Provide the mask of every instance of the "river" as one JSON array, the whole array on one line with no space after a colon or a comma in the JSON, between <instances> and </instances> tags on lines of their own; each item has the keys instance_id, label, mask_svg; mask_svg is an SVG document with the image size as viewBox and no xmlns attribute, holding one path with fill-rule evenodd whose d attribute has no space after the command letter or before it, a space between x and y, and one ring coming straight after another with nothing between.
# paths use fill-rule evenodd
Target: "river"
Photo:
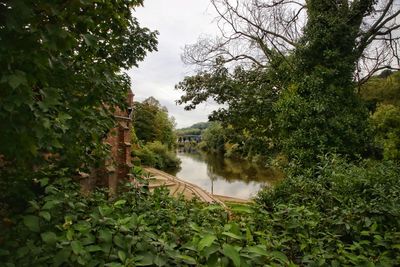
<instances>
[{"instance_id":1,"label":"river","mask_svg":"<svg viewBox=\"0 0 400 267\"><path fill-rule=\"evenodd\" d=\"M176 153L182 162L179 170L170 172L171 174L196 185L213 194L233 197L243 199L248 199L255 196L258 191L263 187L268 186L272 186L281 180L283 176L281 172L270 168L264 168L248 161L235 159L224 158L222 155L199 152L195 150L181 150Z\"/></svg>"}]
</instances>

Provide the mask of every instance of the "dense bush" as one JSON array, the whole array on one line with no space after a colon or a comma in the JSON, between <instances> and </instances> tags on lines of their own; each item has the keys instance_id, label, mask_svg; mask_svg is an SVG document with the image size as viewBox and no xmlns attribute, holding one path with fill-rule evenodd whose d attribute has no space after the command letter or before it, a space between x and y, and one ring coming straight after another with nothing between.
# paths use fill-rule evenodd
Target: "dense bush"
<instances>
[{"instance_id":1,"label":"dense bush","mask_svg":"<svg viewBox=\"0 0 400 267\"><path fill-rule=\"evenodd\" d=\"M264 244L256 244L264 238L264 233L251 233L250 228L237 221L228 221L228 214L219 205L208 205L195 201L187 202L180 199L174 199L168 196L168 191L160 189L151 194L147 190L135 188L131 185L124 185L117 199L107 200L107 192L97 190L89 197L82 196L77 185L69 180L60 178L54 183L45 187L46 194L41 198L31 202L25 213L7 219L9 227L0 229L3 244L0 250L0 262L7 266L195 266L239 266L259 266L266 262L288 264L289 262L285 255L277 251L267 251ZM242 212L251 212L250 209L241 208Z\"/></svg>"},{"instance_id":2,"label":"dense bush","mask_svg":"<svg viewBox=\"0 0 400 267\"><path fill-rule=\"evenodd\" d=\"M229 214L220 206L201 203L195 200L190 202L169 197L167 190L159 189L152 193L142 188L136 188L128 184L121 187L121 191L115 199L109 199L107 192L97 190L88 197L80 195L79 186L67 179L57 179L55 183L46 186L44 196L30 202L30 206L23 214L6 216L0 229L0 262L7 266L229 266L396 266L400 261L400 167L391 163L364 162L356 166L334 158L323 162L317 168L296 176L292 175L275 189L265 190L259 194L256 204L247 206L233 205ZM42 178L41 183L46 184L46 180Z\"/></svg>"},{"instance_id":3,"label":"dense bush","mask_svg":"<svg viewBox=\"0 0 400 267\"><path fill-rule=\"evenodd\" d=\"M143 146L137 148L132 151L133 156L139 158L141 163L144 165L154 167L162 170L178 168L180 164L180 159L177 157L175 152L170 150L167 146L158 141L150 142Z\"/></svg>"},{"instance_id":4,"label":"dense bush","mask_svg":"<svg viewBox=\"0 0 400 267\"><path fill-rule=\"evenodd\" d=\"M203 149L213 152L224 152L225 136L224 129L221 124L217 122L212 122L209 126L202 134L202 143L206 145L204 146L203 144Z\"/></svg>"},{"instance_id":5,"label":"dense bush","mask_svg":"<svg viewBox=\"0 0 400 267\"><path fill-rule=\"evenodd\" d=\"M279 241L277 249L283 250L292 260L304 264L314 263L341 266L348 264L360 266L393 266L400 263L400 167L392 163L387 163L366 161L356 165L346 163L338 159L333 158L322 160L315 170L304 171L302 175L291 175L281 184L273 190L267 190L260 193L257 200L259 208L263 210L257 218L258 229L274 233L274 242Z\"/></svg>"},{"instance_id":6,"label":"dense bush","mask_svg":"<svg viewBox=\"0 0 400 267\"><path fill-rule=\"evenodd\" d=\"M374 129L375 135L375 140L377 144L383 151L383 156L385 159L396 160L400 160L400 107L388 104L389 105L379 105L375 112L371 117L371 122Z\"/></svg>"},{"instance_id":7,"label":"dense bush","mask_svg":"<svg viewBox=\"0 0 400 267\"><path fill-rule=\"evenodd\" d=\"M162 106L158 100L153 97L149 97L142 102L135 102L132 117L133 115L133 128L136 133L137 139L144 143L158 141L167 145L170 149L176 146L177 137L174 130L176 125L174 117L169 117L169 114L167 108Z\"/></svg>"}]
</instances>

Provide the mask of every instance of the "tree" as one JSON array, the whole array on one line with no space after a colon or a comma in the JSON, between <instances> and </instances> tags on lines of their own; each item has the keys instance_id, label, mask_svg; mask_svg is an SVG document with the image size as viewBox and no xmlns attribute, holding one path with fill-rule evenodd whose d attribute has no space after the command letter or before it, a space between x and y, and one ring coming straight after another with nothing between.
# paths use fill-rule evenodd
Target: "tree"
<instances>
[{"instance_id":1,"label":"tree","mask_svg":"<svg viewBox=\"0 0 400 267\"><path fill-rule=\"evenodd\" d=\"M356 94L356 82L363 83L375 72L384 68L396 69L400 66L396 48L399 43L397 33L400 8L394 4L392 0L374 2L369 0L345 1L312 0L307 2L295 1L244 1L214 0L212 2L219 15L218 20L222 36L214 40L201 40L195 45L187 46L183 57L185 62L198 65L213 73L217 66L222 64L226 66L240 65L247 69L268 73L272 79L264 90L275 90L279 92L279 99L271 104L276 115L273 126L277 129L280 146L290 158L299 158L303 164L311 164L319 153L335 152L351 156L367 152L369 143L369 132L367 124L367 111ZM207 95L209 88L200 86L183 84L180 88L187 94L181 98L181 102L197 105L195 94ZM213 88L217 88L224 84L218 83ZM271 105L269 100L263 105ZM275 73L276 77L271 77L271 73Z\"/></svg>"},{"instance_id":2,"label":"tree","mask_svg":"<svg viewBox=\"0 0 400 267\"><path fill-rule=\"evenodd\" d=\"M220 123L214 122L202 133L202 139L206 144L209 150L215 152L224 152L225 136L224 129Z\"/></svg>"},{"instance_id":3,"label":"tree","mask_svg":"<svg viewBox=\"0 0 400 267\"><path fill-rule=\"evenodd\" d=\"M231 129L226 132L226 138L228 142L239 144L239 149L243 148L243 156L249 156L246 154L250 151L256 154L265 154L271 152L274 146L273 140L276 130L273 126L273 122L275 115L272 104L278 99L278 91L274 89L275 74L266 70L256 69L247 70L242 67L237 66L232 73L222 65L214 67L213 71L204 71L192 77L187 77L175 87L188 93L177 102L181 104L190 102L186 109L194 108L197 104L202 102L211 97L219 104L224 105L219 110L215 111L210 115L210 119L221 122L226 129Z\"/></svg>"},{"instance_id":4,"label":"tree","mask_svg":"<svg viewBox=\"0 0 400 267\"><path fill-rule=\"evenodd\" d=\"M366 101L370 104L370 108L373 113L377 104L392 104L400 107L400 72L398 71L390 74L386 73L381 74L378 76L371 77L368 82L364 83L360 90L360 96Z\"/></svg>"},{"instance_id":5,"label":"tree","mask_svg":"<svg viewBox=\"0 0 400 267\"><path fill-rule=\"evenodd\" d=\"M220 32L216 38L203 37L195 44L185 46L184 53L182 57L185 63L197 65L203 67L211 67L215 65L217 58L224 63L245 65L249 66L253 65L263 68L268 67L278 53L283 59L301 46L301 40L306 41L308 33L304 30L309 25L314 23L323 7L327 7L330 11L335 10L334 15L338 22L347 23L353 30L353 40L348 39L353 45L354 52L357 58L357 71L353 73L358 81L363 83L376 72L382 69L398 69L400 65L398 51L399 41L399 22L400 8L391 0L381 0L377 1L363 0L350 1L346 0L333 2L325 1L280 0L276 1L264 0L210 0L218 15L216 19ZM335 41L344 40L344 35Z\"/></svg>"},{"instance_id":6,"label":"tree","mask_svg":"<svg viewBox=\"0 0 400 267\"><path fill-rule=\"evenodd\" d=\"M138 139L145 143L150 142L159 141L164 144L171 148L175 145L176 141L176 137L174 132L175 126L175 119L168 116L168 110L160 104L158 100L153 97L149 97L141 103L136 101L134 104L134 113L133 111L134 122L133 126L137 135Z\"/></svg>"},{"instance_id":7,"label":"tree","mask_svg":"<svg viewBox=\"0 0 400 267\"><path fill-rule=\"evenodd\" d=\"M371 118L372 123L375 133L375 140L380 148L382 149L384 158L387 159L399 161L400 159L400 107L389 104L384 105L379 105L377 109Z\"/></svg>"},{"instance_id":8,"label":"tree","mask_svg":"<svg viewBox=\"0 0 400 267\"><path fill-rule=\"evenodd\" d=\"M146 53L157 49L156 33L140 26L133 14L134 8L142 4L141 0L96 1L92 0L78 1L41 0L36 1L17 0L13 1L0 1L0 84L1 88L0 97L0 154L2 158L1 179L16 180L20 178L28 181L43 166L48 166L51 161L72 170L92 166L107 150L102 142L109 129L114 126L113 111L115 107L123 108L130 85L130 80L123 70L134 66L145 57Z\"/></svg>"}]
</instances>

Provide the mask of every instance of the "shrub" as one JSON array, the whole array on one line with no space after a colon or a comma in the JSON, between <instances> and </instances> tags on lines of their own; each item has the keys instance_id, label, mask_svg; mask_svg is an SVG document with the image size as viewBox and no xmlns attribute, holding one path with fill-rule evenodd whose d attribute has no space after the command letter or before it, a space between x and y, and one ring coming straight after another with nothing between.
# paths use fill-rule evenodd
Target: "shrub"
<instances>
[{"instance_id":1,"label":"shrub","mask_svg":"<svg viewBox=\"0 0 400 267\"><path fill-rule=\"evenodd\" d=\"M167 146L158 141L150 142L138 149L134 149L132 152L134 156L138 157L141 161L142 164L160 169L162 170L178 168L180 164L180 159L176 155L174 151L169 150Z\"/></svg>"},{"instance_id":2,"label":"shrub","mask_svg":"<svg viewBox=\"0 0 400 267\"><path fill-rule=\"evenodd\" d=\"M363 162L358 165L349 164L339 159L323 159L316 169L306 171L301 175L292 175L275 189L266 190L260 193L256 205L232 205L229 215L221 206L170 198L168 190L161 188L151 193L145 188L136 188L129 184L121 186L119 194L110 200L107 192L98 189L86 198L80 194L78 185L62 176L44 187L44 196L30 202L30 207L23 213L6 217L0 230L0 262L6 266L210 266L396 266L400 260L400 221L399 166L389 163ZM141 171L135 168L135 176L140 175ZM40 179L39 183L46 184L47 179Z\"/></svg>"},{"instance_id":3,"label":"shrub","mask_svg":"<svg viewBox=\"0 0 400 267\"><path fill-rule=\"evenodd\" d=\"M4 242L0 250L0 261L6 266L261 266L266 262L285 265L290 263L285 255L277 251L266 251L262 241L264 233L250 233L250 229L238 221L228 221L228 215L220 205L208 205L195 201L186 201L169 197L168 191L162 188L152 193L143 189L136 188L128 184L122 187L117 199L107 199L107 192L98 189L88 197L82 197L78 185L65 178L60 178L53 184L45 186L45 196L30 203L30 207L22 214L12 217L11 221L13 225L10 229L0 228L0 235ZM249 208L239 208L243 213L252 212Z\"/></svg>"},{"instance_id":4,"label":"shrub","mask_svg":"<svg viewBox=\"0 0 400 267\"><path fill-rule=\"evenodd\" d=\"M375 132L375 140L378 145L383 151L383 155L385 159L394 160L400 160L400 108L396 106L388 104L389 105L380 105L375 112L371 117L371 122Z\"/></svg>"},{"instance_id":5,"label":"shrub","mask_svg":"<svg viewBox=\"0 0 400 267\"><path fill-rule=\"evenodd\" d=\"M296 262L304 264L323 264L341 266L347 264L355 265L384 266L393 266L400 262L399 246L400 242L400 169L398 165L388 162L382 162L364 161L357 165L348 163L334 157L322 160L315 169L311 169L300 174L291 175L281 184L272 190L265 190L258 195L257 202L260 209L264 210L258 217L258 228L271 231L276 235L276 239L281 241L279 246Z\"/></svg>"}]
</instances>

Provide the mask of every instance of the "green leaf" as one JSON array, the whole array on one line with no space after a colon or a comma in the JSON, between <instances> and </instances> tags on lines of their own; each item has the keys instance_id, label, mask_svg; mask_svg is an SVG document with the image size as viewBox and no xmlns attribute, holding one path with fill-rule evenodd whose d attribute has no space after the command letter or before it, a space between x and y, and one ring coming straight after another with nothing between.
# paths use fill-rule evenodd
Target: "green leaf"
<instances>
[{"instance_id":1,"label":"green leaf","mask_svg":"<svg viewBox=\"0 0 400 267\"><path fill-rule=\"evenodd\" d=\"M165 266L167 262L166 263L165 257L163 257L159 255L157 255L154 260L154 264L158 266Z\"/></svg>"},{"instance_id":2,"label":"green leaf","mask_svg":"<svg viewBox=\"0 0 400 267\"><path fill-rule=\"evenodd\" d=\"M229 258L230 259L231 259L234 264L234 266L240 266L240 256L238 252L234 247L228 244L224 244L223 247L223 254Z\"/></svg>"},{"instance_id":3,"label":"green leaf","mask_svg":"<svg viewBox=\"0 0 400 267\"><path fill-rule=\"evenodd\" d=\"M101 251L102 249L100 246L96 245L89 245L91 246L87 246L86 245L85 250L89 252L94 252Z\"/></svg>"},{"instance_id":4,"label":"green leaf","mask_svg":"<svg viewBox=\"0 0 400 267\"><path fill-rule=\"evenodd\" d=\"M39 216L43 218L47 221L50 221L51 220L51 216L49 212L45 211L41 211L40 213L39 211Z\"/></svg>"},{"instance_id":5,"label":"green leaf","mask_svg":"<svg viewBox=\"0 0 400 267\"><path fill-rule=\"evenodd\" d=\"M59 266L61 265L68 260L69 256L70 256L71 250L67 248L63 248L55 255L54 260L54 266Z\"/></svg>"},{"instance_id":6,"label":"green leaf","mask_svg":"<svg viewBox=\"0 0 400 267\"><path fill-rule=\"evenodd\" d=\"M223 235L239 240L243 239L242 237L235 234L231 232L222 232Z\"/></svg>"},{"instance_id":7,"label":"green leaf","mask_svg":"<svg viewBox=\"0 0 400 267\"><path fill-rule=\"evenodd\" d=\"M216 254L213 254L208 257L207 264L208 267L218 267L222 265L218 265L218 254L214 253Z\"/></svg>"},{"instance_id":8,"label":"green leaf","mask_svg":"<svg viewBox=\"0 0 400 267\"><path fill-rule=\"evenodd\" d=\"M40 232L39 219L39 217L32 215L26 215L28 216L24 216L23 220L25 225L29 229L34 232Z\"/></svg>"},{"instance_id":9,"label":"green leaf","mask_svg":"<svg viewBox=\"0 0 400 267\"><path fill-rule=\"evenodd\" d=\"M279 261L284 264L289 264L289 261L287 257L284 253L278 251L274 251L269 254L271 255L273 259L277 259Z\"/></svg>"},{"instance_id":10,"label":"green leaf","mask_svg":"<svg viewBox=\"0 0 400 267\"><path fill-rule=\"evenodd\" d=\"M112 205L115 207L123 205L128 201L122 199L117 201Z\"/></svg>"},{"instance_id":11,"label":"green leaf","mask_svg":"<svg viewBox=\"0 0 400 267\"><path fill-rule=\"evenodd\" d=\"M202 238L198 244L198 250L201 251L206 247L208 247L212 244L215 239L216 241L216 236L209 234L208 234Z\"/></svg>"},{"instance_id":12,"label":"green leaf","mask_svg":"<svg viewBox=\"0 0 400 267\"><path fill-rule=\"evenodd\" d=\"M71 246L72 250L74 253L75 254L79 255L80 253L81 255L84 249L80 241L77 241L75 240L71 242Z\"/></svg>"},{"instance_id":13,"label":"green leaf","mask_svg":"<svg viewBox=\"0 0 400 267\"><path fill-rule=\"evenodd\" d=\"M85 221L81 221L75 224L74 225L74 229L79 232L84 233L89 232L91 228L91 226L89 222Z\"/></svg>"},{"instance_id":14,"label":"green leaf","mask_svg":"<svg viewBox=\"0 0 400 267\"><path fill-rule=\"evenodd\" d=\"M176 258L180 259L186 263L191 264L195 264L197 263L195 259L189 256L185 255L178 255Z\"/></svg>"},{"instance_id":15,"label":"green leaf","mask_svg":"<svg viewBox=\"0 0 400 267\"><path fill-rule=\"evenodd\" d=\"M123 239L123 237L119 234L115 236L114 237L114 244L121 248L125 249L126 245L126 244Z\"/></svg>"},{"instance_id":16,"label":"green leaf","mask_svg":"<svg viewBox=\"0 0 400 267\"><path fill-rule=\"evenodd\" d=\"M231 208L231 212L232 211L236 213L245 213L250 214L254 213L253 209L250 206L246 205L239 205L241 206L236 206Z\"/></svg>"},{"instance_id":17,"label":"green leaf","mask_svg":"<svg viewBox=\"0 0 400 267\"><path fill-rule=\"evenodd\" d=\"M149 252L146 253L138 255L139 260L134 264L137 266L149 266L153 264L154 255Z\"/></svg>"},{"instance_id":18,"label":"green leaf","mask_svg":"<svg viewBox=\"0 0 400 267\"><path fill-rule=\"evenodd\" d=\"M43 178L39 180L40 185L43 187L47 186L49 182L49 178Z\"/></svg>"},{"instance_id":19,"label":"green leaf","mask_svg":"<svg viewBox=\"0 0 400 267\"><path fill-rule=\"evenodd\" d=\"M57 235L53 232L44 232L46 233L42 233L41 236L42 240L46 243L51 244L55 244L57 241Z\"/></svg>"},{"instance_id":20,"label":"green leaf","mask_svg":"<svg viewBox=\"0 0 400 267\"><path fill-rule=\"evenodd\" d=\"M104 242L109 243L113 242L112 241L112 234L110 230L108 229L103 229L99 231L99 239Z\"/></svg>"},{"instance_id":21,"label":"green leaf","mask_svg":"<svg viewBox=\"0 0 400 267\"><path fill-rule=\"evenodd\" d=\"M48 201L47 201L43 207L41 208L45 210L49 210L51 209L60 203L60 201L56 200L50 200Z\"/></svg>"},{"instance_id":22,"label":"green leaf","mask_svg":"<svg viewBox=\"0 0 400 267\"><path fill-rule=\"evenodd\" d=\"M69 239L69 241L73 240L74 236L74 230L72 229L68 229L66 235L68 241Z\"/></svg>"},{"instance_id":23,"label":"green leaf","mask_svg":"<svg viewBox=\"0 0 400 267\"><path fill-rule=\"evenodd\" d=\"M251 253L252 253L262 256L269 256L269 254L267 252L265 247L255 246L251 246L253 247L248 247L248 251Z\"/></svg>"},{"instance_id":24,"label":"green leaf","mask_svg":"<svg viewBox=\"0 0 400 267\"><path fill-rule=\"evenodd\" d=\"M200 232L201 230L201 228L195 223L190 223L189 225L191 229L195 230L193 231Z\"/></svg>"},{"instance_id":25,"label":"green leaf","mask_svg":"<svg viewBox=\"0 0 400 267\"><path fill-rule=\"evenodd\" d=\"M40 208L36 201L29 201L30 205L36 210L39 210Z\"/></svg>"},{"instance_id":26,"label":"green leaf","mask_svg":"<svg viewBox=\"0 0 400 267\"><path fill-rule=\"evenodd\" d=\"M125 262L126 258L126 253L123 251L119 250L118 252L118 256L121 261L124 262Z\"/></svg>"},{"instance_id":27,"label":"green leaf","mask_svg":"<svg viewBox=\"0 0 400 267\"><path fill-rule=\"evenodd\" d=\"M102 207L101 205L98 209L102 217L103 215L103 217L107 216L113 212L113 208L112 210L110 207L103 205Z\"/></svg>"},{"instance_id":28,"label":"green leaf","mask_svg":"<svg viewBox=\"0 0 400 267\"><path fill-rule=\"evenodd\" d=\"M25 85L27 84L27 80L25 74L26 73L20 72L18 70L18 72L10 76L9 75L8 81L9 85L14 89L21 85Z\"/></svg>"},{"instance_id":29,"label":"green leaf","mask_svg":"<svg viewBox=\"0 0 400 267\"><path fill-rule=\"evenodd\" d=\"M84 42L85 40L86 45L91 46L92 46L96 45L97 39L96 37L90 34L83 34Z\"/></svg>"}]
</instances>

